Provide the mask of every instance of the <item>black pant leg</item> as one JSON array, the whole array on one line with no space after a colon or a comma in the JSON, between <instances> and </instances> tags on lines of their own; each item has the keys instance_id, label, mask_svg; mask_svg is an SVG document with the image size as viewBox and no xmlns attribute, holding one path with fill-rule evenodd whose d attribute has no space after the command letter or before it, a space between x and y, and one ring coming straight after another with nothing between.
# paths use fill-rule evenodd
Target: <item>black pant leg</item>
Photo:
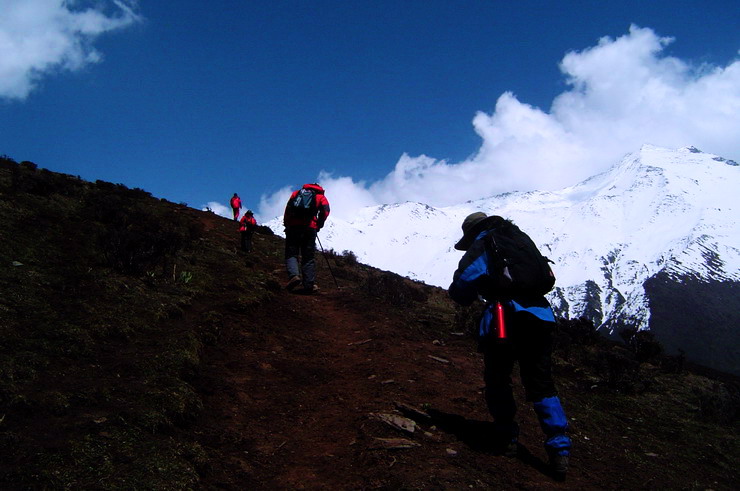
<instances>
[{"instance_id":1,"label":"black pant leg","mask_svg":"<svg viewBox=\"0 0 740 491\"><path fill-rule=\"evenodd\" d=\"M497 424L509 425L513 423L516 412L516 406L513 394L511 375L514 362L512 347L508 344L491 341L484 344L484 363L485 399L489 412Z\"/></svg>"},{"instance_id":2,"label":"black pant leg","mask_svg":"<svg viewBox=\"0 0 740 491\"><path fill-rule=\"evenodd\" d=\"M518 312L513 314L514 328L510 331L516 352L516 356L519 362L520 372L526 395L527 400L532 402L557 395L557 393L552 376L552 335L553 323L544 321L527 312Z\"/></svg>"}]
</instances>

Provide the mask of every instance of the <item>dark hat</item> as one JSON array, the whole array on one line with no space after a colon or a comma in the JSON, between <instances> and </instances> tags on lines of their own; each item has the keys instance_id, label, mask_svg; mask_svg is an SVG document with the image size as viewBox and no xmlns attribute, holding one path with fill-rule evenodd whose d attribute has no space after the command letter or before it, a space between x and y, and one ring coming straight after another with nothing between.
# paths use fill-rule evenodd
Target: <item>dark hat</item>
<instances>
[{"instance_id":1,"label":"dark hat","mask_svg":"<svg viewBox=\"0 0 740 491\"><path fill-rule=\"evenodd\" d=\"M247 215L253 215L253 214L252 210L249 210L249 209L244 213Z\"/></svg>"},{"instance_id":2,"label":"dark hat","mask_svg":"<svg viewBox=\"0 0 740 491\"><path fill-rule=\"evenodd\" d=\"M455 249L465 251L469 248L477 236L485 227L488 216L482 212L475 212L466 217L462 224L463 236L455 245Z\"/></svg>"}]
</instances>

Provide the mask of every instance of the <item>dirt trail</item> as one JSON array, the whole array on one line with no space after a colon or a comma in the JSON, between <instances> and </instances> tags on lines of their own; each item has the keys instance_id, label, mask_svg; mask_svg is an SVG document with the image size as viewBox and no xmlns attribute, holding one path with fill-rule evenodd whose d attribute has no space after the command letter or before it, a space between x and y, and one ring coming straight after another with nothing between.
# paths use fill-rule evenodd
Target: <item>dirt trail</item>
<instances>
[{"instance_id":1,"label":"dirt trail","mask_svg":"<svg viewBox=\"0 0 740 491\"><path fill-rule=\"evenodd\" d=\"M220 464L207 474L208 485L230 489L334 489L413 488L438 489L501 486L548 488L555 484L543 469L539 428L530 415L522 414L524 454L520 460L498 456L486 437L488 416L481 397L481 362L470 339L461 337L439 341L411 325L381 303L350 290L335 289L330 277L318 277L324 287L319 295L307 296L280 291L266 309L229 319L228 337L208 353L201 385L205 399L203 445L221 454ZM397 402L429 411L430 418L417 418L419 426L411 435L374 419L375 413L397 413ZM397 445L400 437L412 443L409 449L387 448ZM275 270L275 280L283 281L283 270Z\"/></svg>"}]
</instances>

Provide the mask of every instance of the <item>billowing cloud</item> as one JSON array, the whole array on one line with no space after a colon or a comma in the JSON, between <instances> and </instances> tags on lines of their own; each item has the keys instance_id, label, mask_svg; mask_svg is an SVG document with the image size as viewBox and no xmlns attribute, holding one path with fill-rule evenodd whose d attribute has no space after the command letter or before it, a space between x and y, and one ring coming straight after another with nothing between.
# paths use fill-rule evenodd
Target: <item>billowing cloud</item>
<instances>
[{"instance_id":1,"label":"billowing cloud","mask_svg":"<svg viewBox=\"0 0 740 491\"><path fill-rule=\"evenodd\" d=\"M0 98L21 100L25 99L43 77L55 71L74 71L101 60L103 56L91 45L96 37L106 32L126 27L140 20L130 1L116 0L106 5L113 13L109 15L99 8L75 9L76 0L0 0Z\"/></svg>"},{"instance_id":2,"label":"billowing cloud","mask_svg":"<svg viewBox=\"0 0 740 491\"><path fill-rule=\"evenodd\" d=\"M256 218L258 222L266 221L278 216L282 216L287 202L293 190L290 186L286 186L273 194L261 196Z\"/></svg>"},{"instance_id":3,"label":"billowing cloud","mask_svg":"<svg viewBox=\"0 0 740 491\"><path fill-rule=\"evenodd\" d=\"M436 206L445 206L509 191L551 190L570 185L603 171L645 143L672 148L693 145L703 150L737 160L740 156L740 140L737 135L740 124L740 60L736 59L724 67L704 65L697 66L662 53L673 38L659 37L652 29L632 26L627 34L616 39L604 37L595 46L566 54L559 65L569 88L553 100L550 110L546 111L519 101L512 92L500 95L492 113L479 112L473 119L473 127L482 140L478 153L467 160L453 163L428 157L403 155L384 179L371 183L355 182L349 177L322 176L336 215L349 218L362 205L417 201ZM288 196L262 198L264 203L282 202L279 210L259 208L264 217L279 215Z\"/></svg>"}]
</instances>

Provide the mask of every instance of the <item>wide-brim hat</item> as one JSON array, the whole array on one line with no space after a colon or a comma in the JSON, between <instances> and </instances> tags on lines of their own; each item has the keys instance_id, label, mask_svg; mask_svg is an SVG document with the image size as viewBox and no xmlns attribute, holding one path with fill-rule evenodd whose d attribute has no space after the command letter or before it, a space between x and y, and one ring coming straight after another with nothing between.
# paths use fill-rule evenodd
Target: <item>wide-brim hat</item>
<instances>
[{"instance_id":1,"label":"wide-brim hat","mask_svg":"<svg viewBox=\"0 0 740 491\"><path fill-rule=\"evenodd\" d=\"M465 251L470 247L478 235L484 230L485 230L490 221L488 216L482 212L474 212L466 217L462 224L463 236L454 246L455 249Z\"/></svg>"}]
</instances>

